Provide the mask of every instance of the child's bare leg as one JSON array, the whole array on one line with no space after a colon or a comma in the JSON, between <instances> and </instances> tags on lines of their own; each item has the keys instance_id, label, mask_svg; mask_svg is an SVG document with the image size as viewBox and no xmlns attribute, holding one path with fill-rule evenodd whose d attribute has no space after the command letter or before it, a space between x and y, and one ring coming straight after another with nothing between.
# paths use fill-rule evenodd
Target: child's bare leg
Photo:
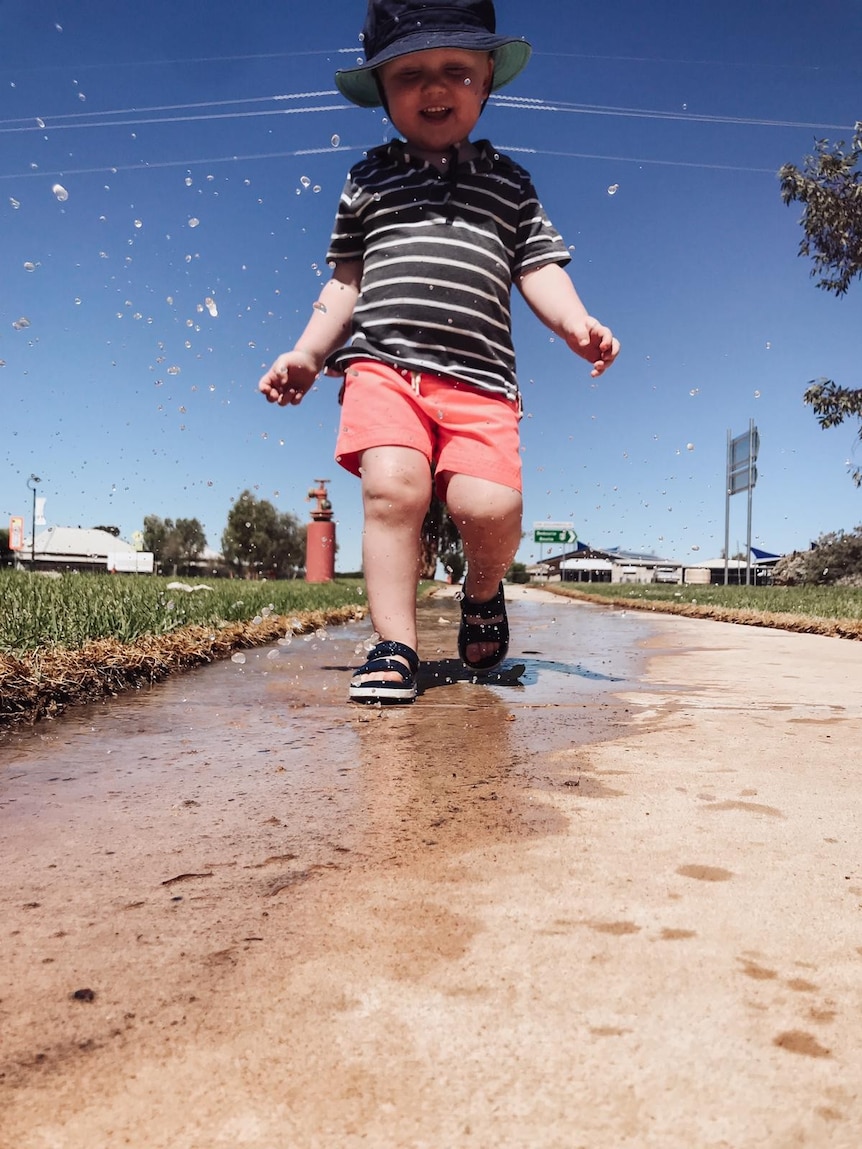
<instances>
[{"instance_id":1,"label":"child's bare leg","mask_svg":"<svg viewBox=\"0 0 862 1149\"><path fill-rule=\"evenodd\" d=\"M467 561L467 573L463 590L468 598L483 604L493 598L516 553L521 537L522 498L519 492L513 488L484 479L460 474L442 477L447 481L445 499L449 513L460 532ZM496 644L470 644L467 651L472 662L496 654ZM482 621L468 617L468 621Z\"/></svg>"},{"instance_id":2,"label":"child's bare leg","mask_svg":"<svg viewBox=\"0 0 862 1149\"><path fill-rule=\"evenodd\" d=\"M375 631L384 639L397 641L417 650L416 602L420 557L420 530L430 502L431 476L428 462L419 451L402 447L377 447L364 451L361 462L364 515L363 563L370 614ZM398 679L395 671L373 675L378 679Z\"/></svg>"}]
</instances>

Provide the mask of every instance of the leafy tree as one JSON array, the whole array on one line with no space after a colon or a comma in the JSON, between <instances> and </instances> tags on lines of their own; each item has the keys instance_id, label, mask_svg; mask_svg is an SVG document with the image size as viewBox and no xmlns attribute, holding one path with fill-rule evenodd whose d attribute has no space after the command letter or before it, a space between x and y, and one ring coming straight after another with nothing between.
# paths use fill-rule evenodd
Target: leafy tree
<instances>
[{"instance_id":1,"label":"leafy tree","mask_svg":"<svg viewBox=\"0 0 862 1149\"><path fill-rule=\"evenodd\" d=\"M0 567L11 565L13 554L9 547L9 530L5 528L0 528Z\"/></svg>"},{"instance_id":2,"label":"leafy tree","mask_svg":"<svg viewBox=\"0 0 862 1149\"><path fill-rule=\"evenodd\" d=\"M862 121L856 123L852 146L848 151L844 141L834 144L822 139L815 141L815 154L806 156L801 170L792 164L785 164L779 171L782 199L787 204L797 201L805 205L801 222L804 233L798 253L813 259L812 276L821 275L816 286L840 296L844 295L855 276L862 276L862 170L857 166L862 156ZM838 426L847 418L860 418L858 437L862 441L862 388L853 389L837 385L832 379L812 380L804 394L804 402L811 406L822 429ZM854 483L862 487L862 466L850 472Z\"/></svg>"},{"instance_id":3,"label":"leafy tree","mask_svg":"<svg viewBox=\"0 0 862 1149\"><path fill-rule=\"evenodd\" d=\"M862 524L849 532L841 531L826 533L813 543L810 550L785 556L776 564L773 575L774 581L780 585L792 585L805 584L862 586Z\"/></svg>"},{"instance_id":4,"label":"leafy tree","mask_svg":"<svg viewBox=\"0 0 862 1149\"><path fill-rule=\"evenodd\" d=\"M285 578L294 577L305 562L305 529L290 512L280 512L267 500L259 500L246 489L237 497L228 514L227 524L222 535L222 549L225 560L246 577L262 577Z\"/></svg>"},{"instance_id":5,"label":"leafy tree","mask_svg":"<svg viewBox=\"0 0 862 1149\"><path fill-rule=\"evenodd\" d=\"M506 580L511 583L520 584L524 584L529 583L530 577L525 564L521 562L513 562L506 575Z\"/></svg>"},{"instance_id":6,"label":"leafy tree","mask_svg":"<svg viewBox=\"0 0 862 1149\"><path fill-rule=\"evenodd\" d=\"M432 494L430 505L422 525L420 537L420 573L422 578L431 579L435 577L438 559L450 574L454 582L460 581L465 567L465 560L460 535L458 529L435 490Z\"/></svg>"},{"instance_id":7,"label":"leafy tree","mask_svg":"<svg viewBox=\"0 0 862 1149\"><path fill-rule=\"evenodd\" d=\"M179 519L174 522L171 518L163 519L154 515L149 515L144 518L143 533L143 541L144 549L153 553L156 562L161 568L169 567L172 574L176 574L182 568L187 572L191 564L200 558L207 542L203 527L197 519Z\"/></svg>"},{"instance_id":8,"label":"leafy tree","mask_svg":"<svg viewBox=\"0 0 862 1149\"><path fill-rule=\"evenodd\" d=\"M188 572L189 565L199 559L207 544L206 536L202 526L197 518L187 519L176 519L172 535L169 540L171 555L176 569L183 568Z\"/></svg>"}]
</instances>

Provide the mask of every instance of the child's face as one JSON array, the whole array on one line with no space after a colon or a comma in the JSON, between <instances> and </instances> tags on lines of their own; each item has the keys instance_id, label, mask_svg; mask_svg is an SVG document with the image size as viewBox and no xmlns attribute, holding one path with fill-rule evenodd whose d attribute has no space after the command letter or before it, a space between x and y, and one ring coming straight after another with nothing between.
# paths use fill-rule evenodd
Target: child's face
<instances>
[{"instance_id":1,"label":"child's face","mask_svg":"<svg viewBox=\"0 0 862 1149\"><path fill-rule=\"evenodd\" d=\"M488 53L456 49L429 49L400 57L381 66L378 73L386 95L391 120L410 145L429 151L444 151L468 139L479 118L483 104L490 91L493 74L493 60Z\"/></svg>"}]
</instances>

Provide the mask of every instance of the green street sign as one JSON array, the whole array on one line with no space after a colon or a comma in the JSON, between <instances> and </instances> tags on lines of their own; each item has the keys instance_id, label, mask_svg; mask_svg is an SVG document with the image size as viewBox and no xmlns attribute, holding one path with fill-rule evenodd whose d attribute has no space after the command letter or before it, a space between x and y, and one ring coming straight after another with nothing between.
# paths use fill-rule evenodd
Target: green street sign
<instances>
[{"instance_id":1,"label":"green street sign","mask_svg":"<svg viewBox=\"0 0 862 1149\"><path fill-rule=\"evenodd\" d=\"M577 542L577 535L572 524L563 524L550 523L546 524L534 524L533 538L535 543L542 544L572 544Z\"/></svg>"}]
</instances>

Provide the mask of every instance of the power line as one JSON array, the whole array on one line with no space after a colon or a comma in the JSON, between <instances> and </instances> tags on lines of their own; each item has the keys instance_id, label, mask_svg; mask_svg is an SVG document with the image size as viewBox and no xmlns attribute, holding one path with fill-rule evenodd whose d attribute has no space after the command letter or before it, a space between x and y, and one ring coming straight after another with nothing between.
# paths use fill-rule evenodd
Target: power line
<instances>
[{"instance_id":1,"label":"power line","mask_svg":"<svg viewBox=\"0 0 862 1149\"><path fill-rule=\"evenodd\" d=\"M16 179L67 177L73 175L108 174L176 168L186 168L219 164L281 159L312 155L365 152L378 145L370 143L351 146L323 147L261 153L169 161L156 161L132 164L82 168L65 168L52 171L31 171L23 173L0 174L0 181ZM675 160L667 160L630 156L543 149L504 144L499 147L500 151L509 154L523 154L552 157L657 166L775 175L775 169L747 166Z\"/></svg>"},{"instance_id":2,"label":"power line","mask_svg":"<svg viewBox=\"0 0 862 1149\"><path fill-rule=\"evenodd\" d=\"M366 144L353 147L335 146L301 149L286 151L251 154L168 161L158 161L121 165L112 165L96 167L30 171L22 173L0 174L0 181L13 179L67 177L73 175L112 174L123 172L143 171L173 168L186 168L238 162L288 158L312 155L331 154L369 150L376 144Z\"/></svg>"},{"instance_id":3,"label":"power line","mask_svg":"<svg viewBox=\"0 0 862 1149\"><path fill-rule=\"evenodd\" d=\"M88 63L76 60L73 64L46 64L21 67L6 65L3 70L19 74L75 69L79 71L118 68L142 68L214 63L218 64L337 55L358 55L362 50L361 45L345 47L231 55L184 57L167 59L133 60ZM824 65L805 62L769 62L762 59L746 61L675 58L589 53L572 53L537 49L532 53L536 59L547 58L593 60L601 62L644 63L665 66L688 66L730 68L761 68L818 72L835 70L833 63Z\"/></svg>"},{"instance_id":4,"label":"power line","mask_svg":"<svg viewBox=\"0 0 862 1149\"><path fill-rule=\"evenodd\" d=\"M84 128L251 118L275 115L357 110L356 106L348 102L309 107L227 112L178 116L146 115L152 113L208 109L333 96L339 93L334 89L307 92L168 105L33 117L36 123L20 118L0 121L0 134ZM494 106L516 110L576 114L674 122L790 129L853 131L853 125L718 115L713 114L607 105L599 105L532 97L494 94L490 100ZM135 115L147 117L122 120L107 117Z\"/></svg>"},{"instance_id":5,"label":"power line","mask_svg":"<svg viewBox=\"0 0 862 1149\"><path fill-rule=\"evenodd\" d=\"M495 104L520 110L563 112L592 115L641 118L685 122L723 124L738 126L759 126L777 128L853 131L853 125L780 120L746 117L724 116L684 111L668 111L576 103L567 101L549 100L496 94L490 98Z\"/></svg>"},{"instance_id":6,"label":"power line","mask_svg":"<svg viewBox=\"0 0 862 1149\"><path fill-rule=\"evenodd\" d=\"M311 99L339 95L337 89L330 89L297 93L283 94L212 101L201 101L192 103L159 105L108 110L66 113L43 116L0 120L0 130L22 130L35 131L57 126L55 121L66 120L86 120L104 116L110 116L216 107L222 107L285 100ZM20 129L4 127L6 125L20 125ZM32 122L34 118L38 120L36 124Z\"/></svg>"},{"instance_id":7,"label":"power line","mask_svg":"<svg viewBox=\"0 0 862 1149\"><path fill-rule=\"evenodd\" d=\"M545 156L607 161L607 162L636 163L642 165L663 166L702 169L722 171L749 172L753 173L775 175L775 169L758 167L675 160L667 160L638 157L550 150L513 146L501 146L499 150L508 153L518 153Z\"/></svg>"},{"instance_id":8,"label":"power line","mask_svg":"<svg viewBox=\"0 0 862 1149\"><path fill-rule=\"evenodd\" d=\"M346 106L341 104L332 104L298 108L281 108L268 110L161 117L146 117L102 122L96 121L92 122L39 127L33 129L11 128L0 128L0 134L29 131L85 129L124 126L137 126L151 124L168 124L198 122L208 122L309 113L316 113L347 110Z\"/></svg>"}]
</instances>

